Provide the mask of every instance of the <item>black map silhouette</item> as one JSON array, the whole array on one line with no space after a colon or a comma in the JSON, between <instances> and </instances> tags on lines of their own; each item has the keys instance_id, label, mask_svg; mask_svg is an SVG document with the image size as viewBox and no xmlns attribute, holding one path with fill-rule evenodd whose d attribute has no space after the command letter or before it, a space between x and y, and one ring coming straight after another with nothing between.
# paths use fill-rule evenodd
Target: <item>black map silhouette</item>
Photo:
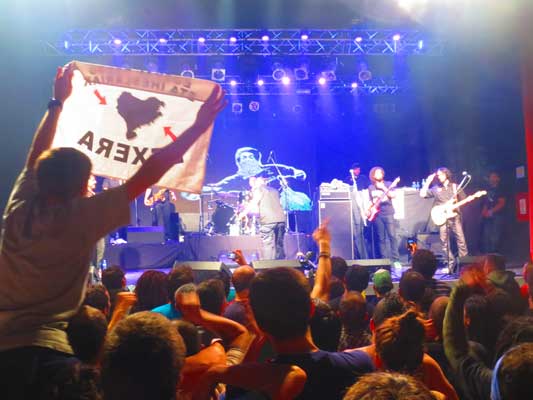
<instances>
[{"instance_id":1,"label":"black map silhouette","mask_svg":"<svg viewBox=\"0 0 533 400\"><path fill-rule=\"evenodd\" d=\"M137 136L135 130L143 126L152 124L156 119L162 116L160 109L165 106L165 103L155 97L150 97L144 100L137 98L128 92L122 92L117 101L117 110L119 114L125 121L127 129L126 138L130 140Z\"/></svg>"}]
</instances>

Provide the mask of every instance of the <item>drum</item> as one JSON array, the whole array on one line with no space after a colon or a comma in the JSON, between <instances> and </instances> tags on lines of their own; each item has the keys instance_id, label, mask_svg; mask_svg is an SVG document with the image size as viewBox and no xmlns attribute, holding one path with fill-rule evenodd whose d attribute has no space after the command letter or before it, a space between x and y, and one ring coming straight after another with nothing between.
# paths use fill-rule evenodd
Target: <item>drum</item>
<instances>
[{"instance_id":1,"label":"drum","mask_svg":"<svg viewBox=\"0 0 533 400\"><path fill-rule=\"evenodd\" d=\"M218 234L229 234L230 223L233 218L235 213L233 207L230 206L220 201L216 204L216 208L212 216L212 221L214 228L214 232Z\"/></svg>"}]
</instances>

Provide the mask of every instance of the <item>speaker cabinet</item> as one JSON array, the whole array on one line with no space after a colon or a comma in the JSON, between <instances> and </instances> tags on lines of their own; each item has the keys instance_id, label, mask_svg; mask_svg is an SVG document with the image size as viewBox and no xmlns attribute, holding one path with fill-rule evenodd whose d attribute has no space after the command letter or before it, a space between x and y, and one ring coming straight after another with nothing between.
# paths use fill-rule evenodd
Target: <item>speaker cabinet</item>
<instances>
[{"instance_id":1,"label":"speaker cabinet","mask_svg":"<svg viewBox=\"0 0 533 400\"><path fill-rule=\"evenodd\" d=\"M165 239L164 228L160 226L128 226L127 229L127 237L128 243L164 243Z\"/></svg>"},{"instance_id":2,"label":"speaker cabinet","mask_svg":"<svg viewBox=\"0 0 533 400\"><path fill-rule=\"evenodd\" d=\"M319 223L326 219L330 219L328 227L331 235L331 251L333 256L339 256L346 259L354 259L353 236L352 209L351 201L347 200L325 201L320 200L319 203Z\"/></svg>"},{"instance_id":3,"label":"speaker cabinet","mask_svg":"<svg viewBox=\"0 0 533 400\"><path fill-rule=\"evenodd\" d=\"M258 271L261 270L272 269L282 267L299 268L302 266L298 260L257 260L252 262L253 268Z\"/></svg>"},{"instance_id":4,"label":"speaker cabinet","mask_svg":"<svg viewBox=\"0 0 533 400\"><path fill-rule=\"evenodd\" d=\"M218 278L221 271L231 277L231 271L227 265L221 262L215 261L176 261L173 266L184 265L190 266L193 271L194 281L197 284L203 281L213 278Z\"/></svg>"}]
</instances>

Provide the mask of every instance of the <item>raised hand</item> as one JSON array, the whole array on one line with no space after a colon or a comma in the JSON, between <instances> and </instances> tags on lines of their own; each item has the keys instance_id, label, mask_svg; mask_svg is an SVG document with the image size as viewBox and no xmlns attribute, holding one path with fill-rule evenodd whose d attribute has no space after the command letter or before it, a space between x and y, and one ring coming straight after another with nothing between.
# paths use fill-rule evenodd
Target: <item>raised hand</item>
<instances>
[{"instance_id":1,"label":"raised hand","mask_svg":"<svg viewBox=\"0 0 533 400\"><path fill-rule=\"evenodd\" d=\"M213 90L209 97L205 102L200 108L197 115L194 125L194 127L198 129L203 132L211 125L220 111L222 111L227 104L227 100L225 100L225 93L218 84Z\"/></svg>"},{"instance_id":2,"label":"raised hand","mask_svg":"<svg viewBox=\"0 0 533 400\"><path fill-rule=\"evenodd\" d=\"M75 68L73 63L69 63L63 67L58 67L57 70L54 84L53 93L53 97L63 103L70 95L72 91L72 79L73 73Z\"/></svg>"},{"instance_id":3,"label":"raised hand","mask_svg":"<svg viewBox=\"0 0 533 400\"><path fill-rule=\"evenodd\" d=\"M426 181L428 184L432 182L436 176L436 173L433 173L429 175L428 176L426 180Z\"/></svg>"},{"instance_id":4,"label":"raised hand","mask_svg":"<svg viewBox=\"0 0 533 400\"><path fill-rule=\"evenodd\" d=\"M331 240L331 236L330 233L328 229L329 219L325 219L321 224L313 233L313 238L317 243L324 242L328 242L328 244Z\"/></svg>"}]
</instances>

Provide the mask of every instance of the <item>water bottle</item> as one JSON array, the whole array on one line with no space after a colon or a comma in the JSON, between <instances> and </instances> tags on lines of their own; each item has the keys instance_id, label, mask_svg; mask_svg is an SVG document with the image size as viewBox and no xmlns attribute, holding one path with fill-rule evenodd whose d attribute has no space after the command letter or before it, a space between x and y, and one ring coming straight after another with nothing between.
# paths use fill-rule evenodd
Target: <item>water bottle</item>
<instances>
[{"instance_id":1,"label":"water bottle","mask_svg":"<svg viewBox=\"0 0 533 400\"><path fill-rule=\"evenodd\" d=\"M107 269L107 263L106 259L103 259L101 262L101 269L103 270Z\"/></svg>"},{"instance_id":2,"label":"water bottle","mask_svg":"<svg viewBox=\"0 0 533 400\"><path fill-rule=\"evenodd\" d=\"M416 189L416 182L414 181L413 180L411 188L412 187L414 189Z\"/></svg>"}]
</instances>

